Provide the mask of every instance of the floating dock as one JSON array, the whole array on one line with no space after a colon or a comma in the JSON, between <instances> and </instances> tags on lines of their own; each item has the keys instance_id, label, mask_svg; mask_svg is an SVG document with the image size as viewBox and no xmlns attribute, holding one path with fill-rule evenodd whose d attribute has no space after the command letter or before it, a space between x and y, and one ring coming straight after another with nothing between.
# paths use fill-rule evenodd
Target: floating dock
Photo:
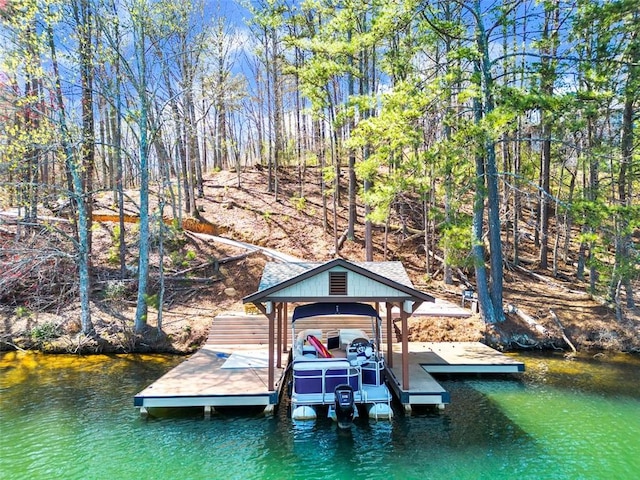
<instances>
[{"instance_id":1,"label":"floating dock","mask_svg":"<svg viewBox=\"0 0 640 480\"><path fill-rule=\"evenodd\" d=\"M239 406L263 406L268 414L278 402L285 369L276 367L276 374L281 380L274 391L268 390L267 367L268 350L266 346L254 345L233 345L217 346L205 345L202 349L167 373L134 397L134 406L140 407L142 415L146 413L148 408L161 407L203 407L206 415L211 413L216 407Z\"/></svg>"},{"instance_id":2,"label":"floating dock","mask_svg":"<svg viewBox=\"0 0 640 480\"><path fill-rule=\"evenodd\" d=\"M401 365L401 345L393 344L393 367L387 367L388 377L388 384L408 412L411 405L436 405L442 408L450 402L450 395L437 381L431 374L506 374L523 372L525 368L524 364L480 342L409 342L409 365L410 387L407 391L402 388L400 380L402 376Z\"/></svg>"},{"instance_id":3,"label":"floating dock","mask_svg":"<svg viewBox=\"0 0 640 480\"><path fill-rule=\"evenodd\" d=\"M274 364L276 381L274 390L268 390L268 345L259 342L254 344L215 344L215 328L207 345L136 395L133 403L144 414L152 407L203 407L205 416L209 415L218 407L241 406L264 406L265 413L271 413L280 400L288 362L288 354L283 352L280 366ZM401 344L393 344L393 367L386 366L387 384L409 413L411 405L435 405L441 407L451 402L449 394L431 374L515 373L524 371L524 364L513 359L479 342L409 342L409 390L403 390L400 380L402 376ZM244 321L242 316L233 317L235 323ZM251 322L255 323L261 317L249 316ZM251 336L257 333L252 330Z\"/></svg>"}]
</instances>

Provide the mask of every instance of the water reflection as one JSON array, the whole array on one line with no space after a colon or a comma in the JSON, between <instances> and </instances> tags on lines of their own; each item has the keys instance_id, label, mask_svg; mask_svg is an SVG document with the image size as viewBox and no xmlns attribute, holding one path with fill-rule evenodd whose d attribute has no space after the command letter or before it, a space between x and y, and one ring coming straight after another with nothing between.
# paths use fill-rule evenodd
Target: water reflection
<instances>
[{"instance_id":1,"label":"water reflection","mask_svg":"<svg viewBox=\"0 0 640 480\"><path fill-rule=\"evenodd\" d=\"M629 354L583 354L576 357L566 357L561 353L553 355L531 353L520 355L526 364L527 369L524 376L524 380L527 384L550 385L582 392L597 393L609 396L623 396L635 399L640 399L640 357Z\"/></svg>"},{"instance_id":2,"label":"water reflection","mask_svg":"<svg viewBox=\"0 0 640 480\"><path fill-rule=\"evenodd\" d=\"M635 478L640 470L640 442L637 437L640 430L640 363L637 357L619 355L609 361L596 357L581 357L570 359L559 356L526 355L527 372L519 383L482 379L467 381L468 385L479 392L508 418L536 442L545 456L562 466L570 478L606 478L607 471L610 478Z\"/></svg>"}]
</instances>

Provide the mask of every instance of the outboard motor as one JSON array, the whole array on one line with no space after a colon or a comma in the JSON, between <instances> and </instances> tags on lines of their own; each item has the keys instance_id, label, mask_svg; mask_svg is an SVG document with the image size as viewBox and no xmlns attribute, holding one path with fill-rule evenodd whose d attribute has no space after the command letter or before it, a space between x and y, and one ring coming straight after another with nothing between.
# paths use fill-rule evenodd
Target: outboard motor
<instances>
[{"instance_id":1,"label":"outboard motor","mask_svg":"<svg viewBox=\"0 0 640 480\"><path fill-rule=\"evenodd\" d=\"M339 428L346 429L351 427L355 414L355 405L353 388L347 384L341 384L336 386L334 391L335 397L335 410L337 423Z\"/></svg>"}]
</instances>

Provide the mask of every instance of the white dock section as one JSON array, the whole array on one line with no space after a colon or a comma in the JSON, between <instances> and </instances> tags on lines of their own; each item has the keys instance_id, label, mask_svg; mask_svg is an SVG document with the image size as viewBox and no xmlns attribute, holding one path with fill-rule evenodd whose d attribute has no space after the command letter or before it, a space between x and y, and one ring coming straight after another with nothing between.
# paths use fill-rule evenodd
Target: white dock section
<instances>
[{"instance_id":1,"label":"white dock section","mask_svg":"<svg viewBox=\"0 0 640 480\"><path fill-rule=\"evenodd\" d=\"M456 373L460 374L471 373L516 373L524 371L524 364L480 342L409 342L410 362L419 363L423 369L430 373ZM396 352L399 356L401 350L401 345L394 345L394 363Z\"/></svg>"},{"instance_id":2,"label":"white dock section","mask_svg":"<svg viewBox=\"0 0 640 480\"><path fill-rule=\"evenodd\" d=\"M411 405L444 405L450 403L450 395L432 376L423 369L419 363L412 362L410 358L409 366L410 388L407 390L403 389L401 382L402 375L400 354L394 354L394 368L387 367L387 384L394 392L396 396L405 407L405 409Z\"/></svg>"},{"instance_id":3,"label":"white dock section","mask_svg":"<svg viewBox=\"0 0 640 480\"><path fill-rule=\"evenodd\" d=\"M472 315L472 311L449 301L436 298L434 302L424 302L412 313L411 318L414 319L426 317L434 317L467 318ZM395 319L399 314L399 310L397 306L392 309Z\"/></svg>"}]
</instances>

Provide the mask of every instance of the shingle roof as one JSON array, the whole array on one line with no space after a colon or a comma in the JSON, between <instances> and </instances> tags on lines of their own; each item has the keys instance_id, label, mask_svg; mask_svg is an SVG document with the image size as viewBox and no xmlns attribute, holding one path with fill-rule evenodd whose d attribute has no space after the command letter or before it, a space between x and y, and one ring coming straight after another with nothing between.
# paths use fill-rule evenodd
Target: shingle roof
<instances>
[{"instance_id":1,"label":"shingle roof","mask_svg":"<svg viewBox=\"0 0 640 480\"><path fill-rule=\"evenodd\" d=\"M270 262L266 264L259 285L258 291L243 298L244 303L259 301L263 301L273 294L289 286L297 283L322 272L337 267L342 267L368 277L373 280L391 287L403 293L400 297L404 299L408 296L420 301L434 301L433 297L414 288L401 262L351 262L338 258L323 263L319 262L304 262L282 263Z\"/></svg>"},{"instance_id":2,"label":"shingle roof","mask_svg":"<svg viewBox=\"0 0 640 480\"><path fill-rule=\"evenodd\" d=\"M291 263L269 262L265 265L263 272L257 291L265 290L327 263L328 262L307 262ZM388 262L348 262L356 266L386 278L400 284L413 288L413 285L402 263L397 261L390 261Z\"/></svg>"}]
</instances>

